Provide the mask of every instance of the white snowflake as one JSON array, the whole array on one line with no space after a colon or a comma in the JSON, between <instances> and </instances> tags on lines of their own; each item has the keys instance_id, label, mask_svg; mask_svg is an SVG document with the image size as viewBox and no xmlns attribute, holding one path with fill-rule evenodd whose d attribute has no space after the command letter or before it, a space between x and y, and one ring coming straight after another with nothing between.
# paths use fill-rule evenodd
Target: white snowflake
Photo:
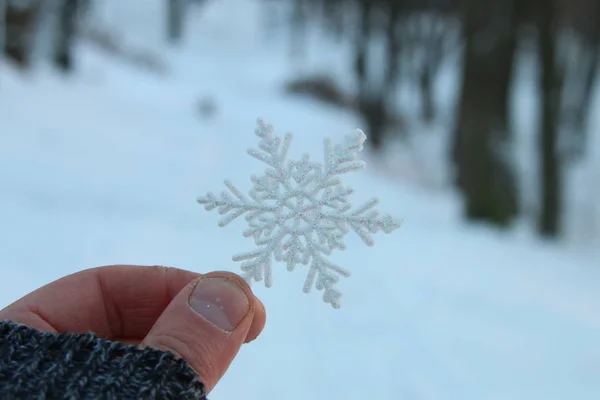
<instances>
[{"instance_id":1,"label":"white snowflake","mask_svg":"<svg viewBox=\"0 0 600 400\"><path fill-rule=\"evenodd\" d=\"M252 176L253 187L246 198L229 180L224 182L229 191L223 191L219 197L210 192L196 200L209 211L218 208L219 214L225 215L218 225L224 227L244 213L249 227L242 233L246 237L253 236L258 249L233 256L234 261L242 261L241 268L247 281L264 281L267 288L273 284L271 267L273 260L287 263L287 269L291 271L299 264L310 265L303 291L308 293L313 286L324 291L322 300L339 309L341 293L334 288L340 276L348 277L351 272L328 261L327 257L336 249L345 249L344 237L352 230L369 246L375 244L371 235L381 230L388 234L400 226L400 222L388 215L378 218L378 212L372 209L379 201L375 198L353 211L349 199L354 189L342 186L339 175L364 168L365 163L357 158L357 153L362 150L366 135L359 129L352 135L346 136L343 143L333 146L330 138L324 139L324 164L313 162L306 153L298 162L285 159L293 136L289 133L282 139L274 134L273 127L259 120L255 133L260 139L257 149L249 149L248 154L270 166L261 177Z\"/></svg>"}]
</instances>

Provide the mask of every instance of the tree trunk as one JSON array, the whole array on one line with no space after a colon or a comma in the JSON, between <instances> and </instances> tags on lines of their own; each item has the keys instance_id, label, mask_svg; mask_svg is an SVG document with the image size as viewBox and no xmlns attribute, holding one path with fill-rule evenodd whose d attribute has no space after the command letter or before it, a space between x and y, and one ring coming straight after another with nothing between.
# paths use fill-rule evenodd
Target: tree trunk
<instances>
[{"instance_id":1,"label":"tree trunk","mask_svg":"<svg viewBox=\"0 0 600 400\"><path fill-rule=\"evenodd\" d=\"M399 73L399 60L401 48L400 38L398 36L398 27L400 23L399 19L401 6L394 2L389 2L387 6L388 19L385 33L386 37L386 55L387 65L384 76L383 90L387 91L390 97L395 91Z\"/></svg>"},{"instance_id":2,"label":"tree trunk","mask_svg":"<svg viewBox=\"0 0 600 400\"><path fill-rule=\"evenodd\" d=\"M183 34L183 23L185 12L185 8L186 0L167 0L167 38L169 42L175 44L180 42L182 38Z\"/></svg>"},{"instance_id":3,"label":"tree trunk","mask_svg":"<svg viewBox=\"0 0 600 400\"><path fill-rule=\"evenodd\" d=\"M464 29L464 38L466 42L460 111L454 138L453 151L458 186L463 192L465 199L465 216L469 219L486 221L503 226L508 225L518 212L518 196L514 173L512 169L511 138L509 130L509 90L512 80L514 55L516 46L513 2L520 0L495 0L488 2L477 0L465 0Z\"/></svg>"},{"instance_id":4,"label":"tree trunk","mask_svg":"<svg viewBox=\"0 0 600 400\"><path fill-rule=\"evenodd\" d=\"M70 72L73 68L73 47L76 30L76 23L78 0L62 0L59 10L56 29L56 34L55 45L53 55L53 61L56 67L65 72Z\"/></svg>"},{"instance_id":5,"label":"tree trunk","mask_svg":"<svg viewBox=\"0 0 600 400\"><path fill-rule=\"evenodd\" d=\"M5 44L6 30L6 20L7 0L0 0L0 69L4 58L6 48Z\"/></svg>"},{"instance_id":6,"label":"tree trunk","mask_svg":"<svg viewBox=\"0 0 600 400\"><path fill-rule=\"evenodd\" d=\"M421 117L423 121L428 123L432 122L435 118L435 108L433 98L432 76L433 74L432 67L426 64L425 64L420 72L419 82L420 86L421 102Z\"/></svg>"},{"instance_id":7,"label":"tree trunk","mask_svg":"<svg viewBox=\"0 0 600 400\"><path fill-rule=\"evenodd\" d=\"M558 152L558 119L561 102L560 96L562 83L562 74L557 64L555 50L556 34L556 0L545 0L540 10L538 25L539 76L541 113L540 117L541 121L539 137L541 187L541 210L538 223L538 230L542 236L555 237L560 233L561 226L562 198L562 183L560 165L560 160Z\"/></svg>"},{"instance_id":8,"label":"tree trunk","mask_svg":"<svg viewBox=\"0 0 600 400\"><path fill-rule=\"evenodd\" d=\"M368 75L367 66L368 45L370 34L370 23L372 7L370 0L360 0L360 7L359 11L360 17L360 25L358 30L355 44L354 65L354 71L358 86L359 97L368 90L368 84L367 79Z\"/></svg>"},{"instance_id":9,"label":"tree trunk","mask_svg":"<svg viewBox=\"0 0 600 400\"><path fill-rule=\"evenodd\" d=\"M4 46L4 53L18 65L23 68L29 68L31 59L30 55L36 27L36 16L39 6L39 2L35 1L30 3L26 7L22 6L16 7L7 2L5 8L5 23Z\"/></svg>"},{"instance_id":10,"label":"tree trunk","mask_svg":"<svg viewBox=\"0 0 600 400\"><path fill-rule=\"evenodd\" d=\"M360 20L360 24L355 44L355 51L354 70L358 88L358 104L359 110L367 126L370 143L373 149L380 150L383 145L383 139L385 128L387 114L385 104L384 93L372 83L368 67L369 47L369 41L371 36L373 4L371 0L360 0L360 6L359 10ZM385 76L384 80L389 77L389 68L388 71L384 71Z\"/></svg>"}]
</instances>

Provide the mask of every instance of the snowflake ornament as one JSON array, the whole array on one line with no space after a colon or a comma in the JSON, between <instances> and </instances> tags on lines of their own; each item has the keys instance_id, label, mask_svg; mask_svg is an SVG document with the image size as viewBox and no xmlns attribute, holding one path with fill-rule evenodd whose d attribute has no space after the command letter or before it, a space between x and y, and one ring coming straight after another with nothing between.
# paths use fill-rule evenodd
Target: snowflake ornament
<instances>
[{"instance_id":1,"label":"snowflake ornament","mask_svg":"<svg viewBox=\"0 0 600 400\"><path fill-rule=\"evenodd\" d=\"M307 276L303 289L307 294L313 286L323 291L323 300L335 308L339 308L341 293L334 287L341 277L348 277L351 272L330 262L327 258L335 249L345 250L344 237L352 230L369 246L375 244L371 234L379 232L389 233L400 227L400 221L387 215L380 218L374 208L379 200L373 199L362 206L353 210L348 198L353 192L352 188L342 186L339 175L365 168L365 163L357 158L357 153L362 150L366 135L358 128L353 135L347 135L342 143L333 145L330 138L324 139L324 164L311 161L307 153L298 161L286 160L293 134L287 133L283 139L275 134L272 126L259 120L255 133L259 138L258 149L249 149L247 154L269 165L263 175L250 177L254 186L246 197L230 181L224 181L228 190L217 196L210 192L196 200L208 211L217 208L219 213L224 216L218 224L222 228L244 214L249 227L242 233L246 237L253 237L257 248L251 251L234 255L232 261L241 262L242 276L248 281L263 281L266 287L272 287L272 261L285 262L289 271L293 271L298 264L309 265Z\"/></svg>"}]
</instances>

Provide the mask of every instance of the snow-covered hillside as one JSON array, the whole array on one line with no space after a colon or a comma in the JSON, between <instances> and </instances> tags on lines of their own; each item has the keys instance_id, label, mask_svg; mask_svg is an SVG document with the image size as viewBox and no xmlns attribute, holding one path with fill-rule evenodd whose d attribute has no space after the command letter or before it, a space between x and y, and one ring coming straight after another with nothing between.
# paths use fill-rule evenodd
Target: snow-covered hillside
<instances>
[{"instance_id":1,"label":"snow-covered hillside","mask_svg":"<svg viewBox=\"0 0 600 400\"><path fill-rule=\"evenodd\" d=\"M210 190L219 191L226 177L245 190L249 188L249 175L263 171L260 164L246 155L246 149L255 145L254 127L257 116L274 124L277 130L295 132L292 154L307 152L320 156L323 136L342 137L358 126L357 117L283 95L282 82L293 72L283 38L265 41L260 10L255 0L213 0L190 15L186 45L166 50L170 73L161 77L127 65L81 43L76 76L60 78L43 66L26 76L2 64L0 77L0 307L44 284L72 272L99 265L121 263L170 265L194 270L237 269L230 255L253 248L252 240L242 238L243 222L235 222L225 230L217 227L218 216L204 211L194 199ZM308 399L455 400L589 400L600 398L600 255L594 250L542 243L524 233L505 233L461 222L457 197L448 193L430 193L370 167L348 179L360 201L377 195L381 210L405 219L402 228L390 235L378 235L374 248L367 248L356 236L348 239L348 250L332 257L354 274L338 284L345 294L339 311L324 305L317 294L302 294L303 272L274 268L274 288L254 287L267 307L268 324L261 338L243 348L231 369L212 394L210 399L304 400ZM162 0L112 0L100 2L94 18L98 24L118 27L124 39L136 45L162 46ZM215 114L203 118L197 110L199 99L212 98ZM336 64L335 47L328 47L321 65Z\"/></svg>"}]
</instances>

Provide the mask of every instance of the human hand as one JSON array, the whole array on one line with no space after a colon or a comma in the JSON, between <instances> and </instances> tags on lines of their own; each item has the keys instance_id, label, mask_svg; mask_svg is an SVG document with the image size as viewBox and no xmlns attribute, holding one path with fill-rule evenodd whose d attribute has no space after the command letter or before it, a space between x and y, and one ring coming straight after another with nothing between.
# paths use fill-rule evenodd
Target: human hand
<instances>
[{"instance_id":1,"label":"human hand","mask_svg":"<svg viewBox=\"0 0 600 400\"><path fill-rule=\"evenodd\" d=\"M29 294L0 311L0 320L11 320L42 331L78 333L93 332L100 337L115 341L168 351L185 360L196 371L209 393L226 371L242 345L255 339L264 328L266 317L264 306L241 277L228 272L211 272L205 275L174 268L118 265L94 268L67 276L49 284Z\"/></svg>"}]
</instances>

